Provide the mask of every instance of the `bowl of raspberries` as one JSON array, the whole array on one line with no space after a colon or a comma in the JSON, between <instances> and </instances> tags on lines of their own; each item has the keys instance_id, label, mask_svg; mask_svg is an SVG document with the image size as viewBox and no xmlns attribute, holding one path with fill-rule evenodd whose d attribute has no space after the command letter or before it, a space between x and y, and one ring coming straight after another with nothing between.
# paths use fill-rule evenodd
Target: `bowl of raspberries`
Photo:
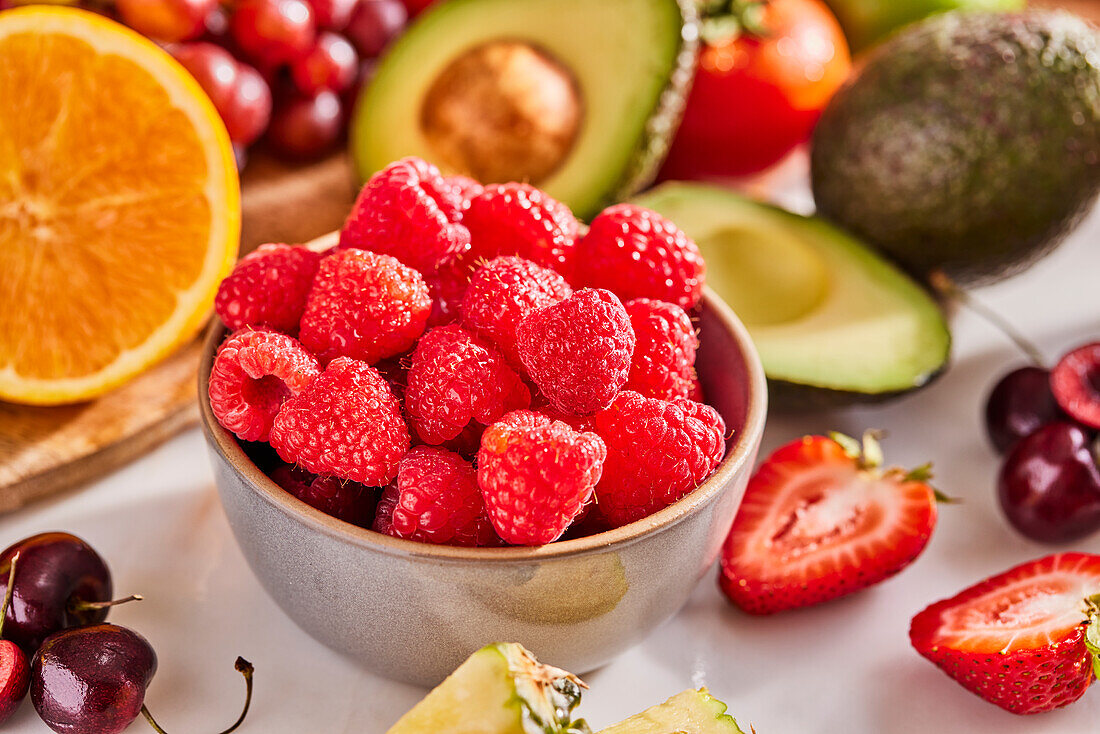
<instances>
[{"instance_id":1,"label":"bowl of raspberries","mask_svg":"<svg viewBox=\"0 0 1100 734\"><path fill-rule=\"evenodd\" d=\"M200 371L201 410L222 504L244 556L268 593L299 626L320 641L388 677L434 685L474 650L493 640L517 640L568 670L588 671L610 660L678 610L715 558L741 498L763 431L767 389L758 359L743 325L705 285L705 265L696 244L658 213L626 203L608 207L585 226L564 205L526 183L481 185L411 157L393 163L366 182L341 231L304 245L268 244L243 257L221 285Z\"/></svg>"}]
</instances>

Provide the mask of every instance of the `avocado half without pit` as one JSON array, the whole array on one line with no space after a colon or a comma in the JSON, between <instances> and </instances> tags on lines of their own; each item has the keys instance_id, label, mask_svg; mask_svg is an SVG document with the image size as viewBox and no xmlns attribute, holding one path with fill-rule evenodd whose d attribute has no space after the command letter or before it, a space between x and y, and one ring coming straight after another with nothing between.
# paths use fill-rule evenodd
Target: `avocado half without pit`
<instances>
[{"instance_id":1,"label":"avocado half without pit","mask_svg":"<svg viewBox=\"0 0 1100 734\"><path fill-rule=\"evenodd\" d=\"M698 23L692 0L450 0L429 8L387 52L358 103L351 126L351 154L361 180L398 158L414 155L430 160L446 173L468 175L484 183L522 181L538 186L586 219L605 205L635 193L651 181L680 120L697 53Z\"/></svg>"},{"instance_id":2,"label":"avocado half without pit","mask_svg":"<svg viewBox=\"0 0 1100 734\"><path fill-rule=\"evenodd\" d=\"M707 261L707 282L743 320L758 350L768 378L771 404L787 408L822 407L889 398L926 385L944 369L949 355L950 335L942 310L920 285L859 241L819 218L805 217L747 199L728 190L700 184L672 183L659 186L635 200L671 219L697 242Z\"/></svg>"}]
</instances>

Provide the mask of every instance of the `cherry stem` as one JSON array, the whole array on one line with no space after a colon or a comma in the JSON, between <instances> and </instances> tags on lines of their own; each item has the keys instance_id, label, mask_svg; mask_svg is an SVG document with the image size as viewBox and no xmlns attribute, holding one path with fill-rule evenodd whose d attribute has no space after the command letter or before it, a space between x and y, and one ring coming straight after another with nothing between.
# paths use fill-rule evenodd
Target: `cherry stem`
<instances>
[{"instance_id":1,"label":"cherry stem","mask_svg":"<svg viewBox=\"0 0 1100 734\"><path fill-rule=\"evenodd\" d=\"M1036 366L1045 368L1045 360L1036 346L1019 332L1011 323L994 311L977 300L969 293L961 288L942 272L934 272L929 279L934 289L947 296L955 299L965 307L994 327L1016 345L1030 360Z\"/></svg>"},{"instance_id":2,"label":"cherry stem","mask_svg":"<svg viewBox=\"0 0 1100 734\"><path fill-rule=\"evenodd\" d=\"M90 602L78 599L74 599L69 603L69 612L78 612L98 610L104 609L135 601L141 601L145 598L142 595L136 594L121 599L98 602Z\"/></svg>"},{"instance_id":3,"label":"cherry stem","mask_svg":"<svg viewBox=\"0 0 1100 734\"><path fill-rule=\"evenodd\" d=\"M236 721L228 728L218 734L229 734L234 731L242 724L246 717L250 707L253 689L253 677L254 669L253 665L242 657L238 657L235 662L234 668L243 675L246 683L246 699L242 710ZM157 723L147 707L143 704L141 713L153 729L160 734L167 734Z\"/></svg>"},{"instance_id":4,"label":"cherry stem","mask_svg":"<svg viewBox=\"0 0 1100 734\"><path fill-rule=\"evenodd\" d=\"M21 553L18 550L12 557L10 563L10 567L6 589L2 607L0 607L0 638L2 638L3 629L7 613L13 594L16 565Z\"/></svg>"}]
</instances>

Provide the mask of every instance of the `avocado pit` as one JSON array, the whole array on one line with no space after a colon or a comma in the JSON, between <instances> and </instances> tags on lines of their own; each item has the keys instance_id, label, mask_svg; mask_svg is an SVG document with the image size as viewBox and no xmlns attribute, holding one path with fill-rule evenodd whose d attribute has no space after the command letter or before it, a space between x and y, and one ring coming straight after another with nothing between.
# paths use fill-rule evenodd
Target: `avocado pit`
<instances>
[{"instance_id":1,"label":"avocado pit","mask_svg":"<svg viewBox=\"0 0 1100 734\"><path fill-rule=\"evenodd\" d=\"M420 130L442 166L486 182L522 181L537 185L555 172L569 155L583 122L583 105L578 85L570 70L546 52L520 41L500 40L476 46L453 59L432 84L421 105Z\"/></svg>"}]
</instances>

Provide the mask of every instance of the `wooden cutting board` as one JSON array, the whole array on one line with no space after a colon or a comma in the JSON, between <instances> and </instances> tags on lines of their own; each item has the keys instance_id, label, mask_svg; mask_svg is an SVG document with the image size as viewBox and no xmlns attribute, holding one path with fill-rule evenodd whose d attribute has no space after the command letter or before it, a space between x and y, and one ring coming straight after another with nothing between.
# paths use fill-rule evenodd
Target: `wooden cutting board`
<instances>
[{"instance_id":1,"label":"wooden cutting board","mask_svg":"<svg viewBox=\"0 0 1100 734\"><path fill-rule=\"evenodd\" d=\"M125 464L198 420L196 399L199 344L196 340L145 374L99 399L78 405L43 408L0 402L0 513L9 512L41 498L78 487ZM355 191L351 166L342 153L311 166L291 168L270 159L259 158L250 162L242 177L242 254L267 241L304 242L340 227L352 204Z\"/></svg>"}]
</instances>

